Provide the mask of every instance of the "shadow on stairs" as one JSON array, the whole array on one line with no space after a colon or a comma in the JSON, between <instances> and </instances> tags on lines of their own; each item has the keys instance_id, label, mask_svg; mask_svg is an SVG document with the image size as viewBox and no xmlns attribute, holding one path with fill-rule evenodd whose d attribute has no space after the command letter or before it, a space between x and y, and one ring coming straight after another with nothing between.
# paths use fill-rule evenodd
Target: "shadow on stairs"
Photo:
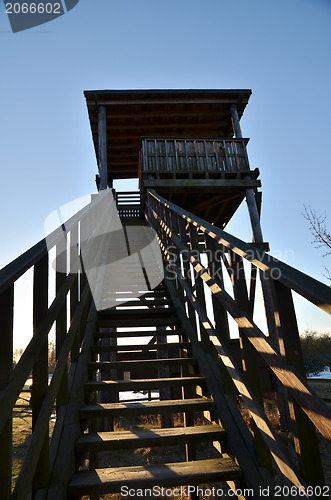
<instances>
[{"instance_id":1,"label":"shadow on stairs","mask_svg":"<svg viewBox=\"0 0 331 500\"><path fill-rule=\"evenodd\" d=\"M237 464L220 449L226 441L226 434L215 415L215 403L208 395L205 378L200 374L197 359L193 357L190 343L168 295L166 285L162 284L141 298L122 303L114 309L99 311L92 349L92 360L89 364L89 380L85 385L86 404L80 409L80 416L82 433L76 442L76 461L79 466L69 482L68 497L72 499L88 496L94 500L101 495L122 493L122 498L147 498L150 490L162 499L162 488L186 487L181 491L191 490L190 499L200 498L194 486L226 481L234 488L234 482L240 481L241 471Z\"/></svg>"}]
</instances>

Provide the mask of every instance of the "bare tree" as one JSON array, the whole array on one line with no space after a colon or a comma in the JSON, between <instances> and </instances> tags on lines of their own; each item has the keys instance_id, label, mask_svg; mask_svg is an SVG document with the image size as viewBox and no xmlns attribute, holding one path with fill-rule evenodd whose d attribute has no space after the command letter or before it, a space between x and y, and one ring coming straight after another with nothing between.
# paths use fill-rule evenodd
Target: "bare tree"
<instances>
[{"instance_id":1,"label":"bare tree","mask_svg":"<svg viewBox=\"0 0 331 500\"><path fill-rule=\"evenodd\" d=\"M324 252L323 257L331 255L331 235L328 231L326 223L327 214L317 215L315 210L313 210L309 205L308 209L305 205L303 215L305 219L309 222L309 229L313 237L312 243L315 244L315 248L323 248ZM329 269L325 266L326 274L324 275L327 279L331 280L331 275Z\"/></svg>"}]
</instances>

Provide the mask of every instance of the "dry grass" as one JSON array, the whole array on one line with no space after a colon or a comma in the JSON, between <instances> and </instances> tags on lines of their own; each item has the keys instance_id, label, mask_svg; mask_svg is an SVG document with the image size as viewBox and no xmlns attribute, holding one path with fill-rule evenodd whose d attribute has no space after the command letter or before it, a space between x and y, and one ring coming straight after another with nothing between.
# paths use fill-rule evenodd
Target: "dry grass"
<instances>
[{"instance_id":1,"label":"dry grass","mask_svg":"<svg viewBox=\"0 0 331 500\"><path fill-rule=\"evenodd\" d=\"M25 386L20 396L16 402L16 406L13 412L13 436L12 443L13 447L12 452L12 489L14 487L31 440L32 432L32 411L29 405L30 397L30 393L27 387ZM49 432L51 437L55 423L51 420L49 427L50 428Z\"/></svg>"}]
</instances>

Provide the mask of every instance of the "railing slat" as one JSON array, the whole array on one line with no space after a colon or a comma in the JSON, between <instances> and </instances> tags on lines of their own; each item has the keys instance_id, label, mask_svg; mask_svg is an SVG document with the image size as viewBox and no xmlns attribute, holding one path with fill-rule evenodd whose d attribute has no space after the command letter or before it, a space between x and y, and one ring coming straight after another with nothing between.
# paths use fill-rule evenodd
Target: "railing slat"
<instances>
[{"instance_id":1,"label":"railing slat","mask_svg":"<svg viewBox=\"0 0 331 500\"><path fill-rule=\"evenodd\" d=\"M207 176L209 172L250 172L246 147L248 139L227 138L214 139L198 138L194 139L190 138L143 138L142 145L141 163L139 167L140 177L146 172L156 172L154 173L171 172L175 176L177 172L185 172L189 174L190 179L193 172L205 172ZM162 144L166 153L160 153L157 148L157 144ZM222 163L219 157L219 150L224 152ZM180 153L178 148L181 143L184 147L184 151ZM165 159L165 164L162 166L159 160L161 157ZM215 157L210 155L209 151L214 151ZM243 152L239 159L238 150ZM168 146L172 146L168 154ZM173 159L171 163L168 160ZM243 160L239 161L242 156Z\"/></svg>"}]
</instances>

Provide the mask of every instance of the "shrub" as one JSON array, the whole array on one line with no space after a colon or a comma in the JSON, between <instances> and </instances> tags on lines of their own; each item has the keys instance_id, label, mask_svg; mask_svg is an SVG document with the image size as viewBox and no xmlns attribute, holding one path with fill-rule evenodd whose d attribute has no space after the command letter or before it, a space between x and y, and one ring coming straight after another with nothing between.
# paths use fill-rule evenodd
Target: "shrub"
<instances>
[{"instance_id":1,"label":"shrub","mask_svg":"<svg viewBox=\"0 0 331 500\"><path fill-rule=\"evenodd\" d=\"M305 367L307 375L316 375L327 367L331 368L331 333L322 333L310 330L305 330L301 337L301 342Z\"/></svg>"}]
</instances>

